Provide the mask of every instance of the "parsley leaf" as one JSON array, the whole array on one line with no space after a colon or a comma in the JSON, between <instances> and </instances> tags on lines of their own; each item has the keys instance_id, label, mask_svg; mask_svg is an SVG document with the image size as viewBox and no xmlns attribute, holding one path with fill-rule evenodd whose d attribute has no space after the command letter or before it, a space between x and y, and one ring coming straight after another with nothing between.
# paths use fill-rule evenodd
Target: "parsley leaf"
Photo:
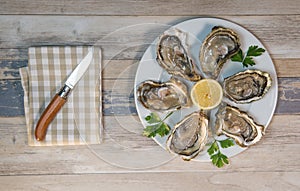
<instances>
[{"instance_id":1,"label":"parsley leaf","mask_svg":"<svg viewBox=\"0 0 300 191\"><path fill-rule=\"evenodd\" d=\"M213 155L215 152L219 150L216 140L207 151L209 154L209 155Z\"/></svg>"},{"instance_id":2,"label":"parsley leaf","mask_svg":"<svg viewBox=\"0 0 300 191\"><path fill-rule=\"evenodd\" d=\"M216 140L212 143L210 147L207 151L210 156L212 163L213 164L219 168L223 167L225 164L229 164L229 161L227 156L222 153L221 152L219 145L223 148L227 148L233 146L234 144L233 140L229 139L223 140Z\"/></svg>"},{"instance_id":3,"label":"parsley leaf","mask_svg":"<svg viewBox=\"0 0 300 191\"><path fill-rule=\"evenodd\" d=\"M246 57L243 62L243 67L246 67L255 65L255 63L251 57Z\"/></svg>"},{"instance_id":4,"label":"parsley leaf","mask_svg":"<svg viewBox=\"0 0 300 191\"><path fill-rule=\"evenodd\" d=\"M150 115L146 116L145 119L149 125L147 126L146 127L143 132L143 135L149 137L155 137L157 134L161 136L162 137L168 134L170 130L170 127L163 121L165 120L174 112L169 112L163 120L161 120L158 114L154 113L150 113Z\"/></svg>"},{"instance_id":5,"label":"parsley leaf","mask_svg":"<svg viewBox=\"0 0 300 191\"><path fill-rule=\"evenodd\" d=\"M143 132L143 135L148 137L152 137L156 135L157 129L159 129L160 125L161 124L154 124L156 125L152 125L146 126L146 127Z\"/></svg>"},{"instance_id":6,"label":"parsley leaf","mask_svg":"<svg viewBox=\"0 0 300 191\"><path fill-rule=\"evenodd\" d=\"M262 55L265 51L265 49L261 48L260 48L256 45L252 46L250 46L247 52L247 56L254 56L254 57Z\"/></svg>"},{"instance_id":7,"label":"parsley leaf","mask_svg":"<svg viewBox=\"0 0 300 191\"><path fill-rule=\"evenodd\" d=\"M218 141L220 144L222 148L227 148L233 146L234 144L233 140L229 139L225 139L225 140Z\"/></svg>"},{"instance_id":8,"label":"parsley leaf","mask_svg":"<svg viewBox=\"0 0 300 191\"><path fill-rule=\"evenodd\" d=\"M244 57L243 53L241 49L238 50L240 51L236 52L238 53L231 57L232 62L233 61L240 62L242 62Z\"/></svg>"},{"instance_id":9,"label":"parsley leaf","mask_svg":"<svg viewBox=\"0 0 300 191\"><path fill-rule=\"evenodd\" d=\"M151 124L160 122L161 120L158 114L154 113L150 113L150 115L146 116L145 119L147 122L147 123Z\"/></svg>"},{"instance_id":10,"label":"parsley leaf","mask_svg":"<svg viewBox=\"0 0 300 191\"><path fill-rule=\"evenodd\" d=\"M223 154L219 151L217 154L211 156L212 162L212 163L218 167L219 168L223 167L225 164L229 164L228 158L227 156Z\"/></svg>"},{"instance_id":11,"label":"parsley leaf","mask_svg":"<svg viewBox=\"0 0 300 191\"><path fill-rule=\"evenodd\" d=\"M162 138L163 136L168 134L170 130L170 128L166 123L162 123L160 126L160 127L157 132L157 134L159 134Z\"/></svg>"},{"instance_id":12,"label":"parsley leaf","mask_svg":"<svg viewBox=\"0 0 300 191\"><path fill-rule=\"evenodd\" d=\"M247 67L255 65L255 63L253 59L253 57L256 57L262 55L265 51L265 49L261 48L256 45L253 45L249 47L245 55L241 49L239 49L239 51L235 55L231 57L231 60L237 62L241 62L243 66L243 67Z\"/></svg>"}]
</instances>

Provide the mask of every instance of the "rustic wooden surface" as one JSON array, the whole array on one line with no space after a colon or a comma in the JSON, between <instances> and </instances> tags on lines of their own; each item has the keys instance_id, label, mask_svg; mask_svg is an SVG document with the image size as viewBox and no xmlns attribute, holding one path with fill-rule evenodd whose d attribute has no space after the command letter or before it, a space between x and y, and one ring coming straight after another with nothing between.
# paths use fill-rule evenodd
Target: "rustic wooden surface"
<instances>
[{"instance_id":1,"label":"rustic wooden surface","mask_svg":"<svg viewBox=\"0 0 300 191\"><path fill-rule=\"evenodd\" d=\"M271 0L197 1L126 1L104 1L88 0L78 1L44 0L40 1L26 0L0 0L0 161L0 190L168 190L177 190L181 189L202 190L300 190L300 32L300 0ZM258 37L270 52L278 74L279 88L278 104L272 121L263 140L257 145L230 159L231 164L221 169L216 168L209 163L185 162L177 158L172 158L152 140L141 136L142 128L136 113L133 94L133 82L139 60L150 43L169 26L193 18L210 16L226 19L241 25ZM104 145L86 146L28 147L23 105L23 94L18 69L28 65L27 48L31 46L52 45L92 45L96 43L103 47L103 109L106 137L107 141Z\"/></svg>"}]
</instances>

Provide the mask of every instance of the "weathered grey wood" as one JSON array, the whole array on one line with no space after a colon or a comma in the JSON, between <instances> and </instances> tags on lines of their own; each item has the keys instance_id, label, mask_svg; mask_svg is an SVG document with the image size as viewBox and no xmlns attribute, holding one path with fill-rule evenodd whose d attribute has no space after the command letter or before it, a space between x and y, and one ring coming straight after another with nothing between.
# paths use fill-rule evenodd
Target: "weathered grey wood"
<instances>
[{"instance_id":1,"label":"weathered grey wood","mask_svg":"<svg viewBox=\"0 0 300 191\"><path fill-rule=\"evenodd\" d=\"M299 172L300 158L299 152L300 146L299 142L300 138L299 129L300 119L300 115L275 115L267 130L266 134L261 142L242 153L230 159L232 164L221 169L216 168L209 163L191 162L186 162L179 158L169 161L172 156L167 152L159 147L154 141L141 135L143 128L135 115L133 121L125 120L131 116L123 117L115 116L105 117L106 137L104 144L96 146L38 147L31 147L27 146L27 135L24 118L0 118L0 127L1 139L0 156L1 162L0 171L0 175L37 175L42 174L47 175L70 174L110 173L153 172L250 172L254 174L258 172ZM118 160L124 161L142 162L138 171L130 168L120 168L116 166ZM146 168L148 164L153 164L153 168ZM151 157L146 157L147 153L151 153ZM127 167L123 161L123 167ZM158 163L152 163L153 160ZM140 161L136 159L144 159ZM251 162L255 159L255 163Z\"/></svg>"},{"instance_id":2,"label":"weathered grey wood","mask_svg":"<svg viewBox=\"0 0 300 191\"><path fill-rule=\"evenodd\" d=\"M185 190L267 190L278 191L283 190L296 191L300 189L299 179L300 177L300 172L274 172L276 173L264 172L253 173L251 172L236 172L226 173L204 172L200 173L196 172L185 173L187 172L181 172L161 173L158 172L154 173L142 173L120 174L104 174L72 175L57 175L53 176L49 175L41 176L5 176L0 178L0 190L29 190L33 191L42 190L52 190L56 191L65 190L72 190L76 191L81 190L108 190L113 191L124 190L124 188L131 188L127 190L137 191L139 190L150 191L155 190L162 191Z\"/></svg>"},{"instance_id":3,"label":"weathered grey wood","mask_svg":"<svg viewBox=\"0 0 300 191\"><path fill-rule=\"evenodd\" d=\"M139 63L139 60L103 60L103 68L102 73L104 79L115 79L119 78L120 74L122 74L122 78L133 78ZM16 80L20 79L19 68L27 66L29 60L9 59L0 60L0 80ZM299 73L300 67L299 62L300 64L300 59L279 59L274 58L273 62L275 66L278 77L300 77Z\"/></svg>"},{"instance_id":4,"label":"weathered grey wood","mask_svg":"<svg viewBox=\"0 0 300 191\"><path fill-rule=\"evenodd\" d=\"M104 60L103 63L103 78L106 79L114 79L118 78L121 73L123 78L131 78L135 75L130 74L134 73L138 66L139 62L139 60ZM276 58L272 58L274 64L276 69L277 75L279 78L284 77L300 77L299 73L300 69L300 59L293 59L285 58L287 59ZM125 74L128 73L128 75Z\"/></svg>"},{"instance_id":5,"label":"weathered grey wood","mask_svg":"<svg viewBox=\"0 0 300 191\"><path fill-rule=\"evenodd\" d=\"M146 49L151 42L165 30L170 26L191 18L198 18L196 17L184 17L168 16L164 17L152 16L125 17L105 16L50 16L0 16L1 36L0 48L5 49L27 48L30 46L53 45L74 45L95 44L103 46L104 59L140 59ZM282 16L256 16L255 18L247 16L224 16L222 17L243 26L259 38L269 51L273 58L299 58L300 52L299 46L300 42L300 34L299 36L300 27L298 24L300 21L300 15L286 15Z\"/></svg>"},{"instance_id":6,"label":"weathered grey wood","mask_svg":"<svg viewBox=\"0 0 300 191\"><path fill-rule=\"evenodd\" d=\"M8 49L4 48L0 48L0 60L11 60L9 61L16 60L28 60L28 49L26 48L10 48Z\"/></svg>"},{"instance_id":7,"label":"weathered grey wood","mask_svg":"<svg viewBox=\"0 0 300 191\"><path fill-rule=\"evenodd\" d=\"M0 0L0 152L0 190L184 190L300 190L300 157L299 153L300 99L300 56L300 25L300 0L282 0L241 0L225 1L221 0L159 1L135 1L71 0L67 1L55 0L43 0L39 1L29 0ZM230 159L231 164L223 168L219 169L209 163L185 162L178 158L170 160L171 155L160 147L151 139L141 136L142 128L134 107L132 87L138 60L140 60L148 45L168 27L191 18L201 17L217 16L242 25L260 39L270 53L276 67L279 80L279 98L276 113L262 141L238 155ZM104 59L103 81L105 140L104 144L89 146L32 147L27 146L27 138L18 68L27 65L27 51L29 46L56 45L91 45L95 44L102 45Z\"/></svg>"},{"instance_id":8,"label":"weathered grey wood","mask_svg":"<svg viewBox=\"0 0 300 191\"><path fill-rule=\"evenodd\" d=\"M23 102L23 95L24 95L20 80L0 80L0 116L19 116L24 115L24 111L22 108L24 107Z\"/></svg>"},{"instance_id":9,"label":"weathered grey wood","mask_svg":"<svg viewBox=\"0 0 300 191\"><path fill-rule=\"evenodd\" d=\"M108 115L117 114L121 115L136 114L133 91L134 83L134 78L138 64L138 60L120 60L107 60L102 64L104 65L103 74L103 91L104 115ZM21 86L20 77L17 69L26 65L26 61L0 61L0 91L0 107L3 108L0 112L0 116L17 116L24 115L23 104L23 91ZM279 99L276 113L288 114L289 113L300 113L300 107L298 107L300 103L300 82L299 78L283 78L279 77ZM299 67L298 60L292 60L288 62L280 60L275 64L278 69L279 66L279 71L278 76L289 76L293 73L297 77L297 68Z\"/></svg>"},{"instance_id":10,"label":"weathered grey wood","mask_svg":"<svg viewBox=\"0 0 300 191\"><path fill-rule=\"evenodd\" d=\"M91 1L83 0L85 1L65 1L55 0L49 1L45 0L37 2L33 0L25 0L21 1L13 0L2 0L1 5L0 14L38 14L43 15L47 14L56 15L151 15L208 15L217 13L220 15L244 15L289 14L300 14L299 9L300 5L299 1L291 0L282 1L278 0L269 1L265 0L262 0L258 2L254 0L247 1L239 0L228 1L216 0L213 2L206 0L199 1L195 0L184 1L176 0L169 2L161 1L157 0L153 1L128 1L130 0L122 1L113 0L109 1L100 0L102 1L93 0Z\"/></svg>"},{"instance_id":11,"label":"weathered grey wood","mask_svg":"<svg viewBox=\"0 0 300 191\"><path fill-rule=\"evenodd\" d=\"M115 69L114 78L110 78L110 75L106 75L104 71L103 88L103 113L105 116L114 115L137 115L134 99L134 77L136 65L130 65L130 67L124 68L126 72L122 71L118 74ZM20 79L7 80L0 80L0 108L2 108L0 111L0 116L20 116L24 115L23 100L23 91ZM300 78L278 78L278 83L279 88L278 97L278 103L277 108L275 112L277 114L300 114L300 107L297 105L300 104Z\"/></svg>"},{"instance_id":12,"label":"weathered grey wood","mask_svg":"<svg viewBox=\"0 0 300 191\"><path fill-rule=\"evenodd\" d=\"M110 115L115 114L122 115L137 114L135 107L133 93L133 83L134 77L138 64L138 60L105 60L103 63L104 67L103 71L104 87L103 96L104 94L104 115ZM3 108L0 112L0 116L17 116L24 115L23 104L23 92L21 87L20 78L18 71L18 68L28 65L26 60L9 61L3 60L0 63L0 76L1 82L0 103L0 107ZM299 87L300 87L298 78L279 78L279 99L276 113L288 114L289 113L299 113L300 111L298 105L300 98ZM288 60L280 59L276 59L275 62L279 77L283 77L287 76L298 77L297 73L299 68L298 59L292 59Z\"/></svg>"},{"instance_id":13,"label":"weathered grey wood","mask_svg":"<svg viewBox=\"0 0 300 191\"><path fill-rule=\"evenodd\" d=\"M288 110L287 114L288 113L296 113L300 114L300 108L297 106L300 102L300 82L299 80L295 80L295 78L281 78L283 79L279 79L279 85L278 104L277 108L276 113L285 113L284 110Z\"/></svg>"},{"instance_id":14,"label":"weathered grey wood","mask_svg":"<svg viewBox=\"0 0 300 191\"><path fill-rule=\"evenodd\" d=\"M28 61L26 60L16 60L18 61L10 60L0 60L0 80L15 80L20 79L19 68L27 66Z\"/></svg>"}]
</instances>

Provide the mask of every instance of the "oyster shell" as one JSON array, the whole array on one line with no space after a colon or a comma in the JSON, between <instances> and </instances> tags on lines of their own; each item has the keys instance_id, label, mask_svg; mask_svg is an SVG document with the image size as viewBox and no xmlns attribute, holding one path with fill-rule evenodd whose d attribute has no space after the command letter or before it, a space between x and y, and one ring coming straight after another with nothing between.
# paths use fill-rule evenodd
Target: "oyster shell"
<instances>
[{"instance_id":1,"label":"oyster shell","mask_svg":"<svg viewBox=\"0 0 300 191\"><path fill-rule=\"evenodd\" d=\"M170 152L174 154L180 155L185 160L189 160L197 156L203 149L207 141L208 133L208 118L204 113L200 112L194 112L187 116L181 121L175 125L170 135L167 140L167 147Z\"/></svg>"},{"instance_id":2,"label":"oyster shell","mask_svg":"<svg viewBox=\"0 0 300 191\"><path fill-rule=\"evenodd\" d=\"M270 76L267 72L263 72L258 70L245 70L247 71L240 72L236 74L229 77L225 78L223 85L224 92L225 96L237 103L249 103L253 101L261 99L268 91L270 89L272 82L272 80Z\"/></svg>"},{"instance_id":3,"label":"oyster shell","mask_svg":"<svg viewBox=\"0 0 300 191\"><path fill-rule=\"evenodd\" d=\"M258 142L262 137L264 133L264 126L260 125L255 122L254 122L253 118L249 116L246 112L242 111L241 112L238 108L228 105L224 104L223 103L216 114L216 124L215 128L216 132L217 135L221 135L223 134L234 139L236 143L243 147L247 147L252 145Z\"/></svg>"},{"instance_id":4,"label":"oyster shell","mask_svg":"<svg viewBox=\"0 0 300 191\"><path fill-rule=\"evenodd\" d=\"M168 31L161 36L157 45L157 50L156 48L157 56L157 61L161 67L165 69L169 74L179 76L191 81L197 81L201 79L200 75L195 71L195 67L194 63L188 53L187 45L186 44L187 34L177 29L173 29Z\"/></svg>"},{"instance_id":5,"label":"oyster shell","mask_svg":"<svg viewBox=\"0 0 300 191\"><path fill-rule=\"evenodd\" d=\"M239 37L238 37L237 33L230 29L218 26L217 26L212 29L210 34L206 37L202 44L200 52L200 64L202 71L207 77L216 79L218 77L221 70L225 62L233 55L237 53L240 47Z\"/></svg>"},{"instance_id":6,"label":"oyster shell","mask_svg":"<svg viewBox=\"0 0 300 191\"><path fill-rule=\"evenodd\" d=\"M170 80L164 83L160 82L156 82L151 80L144 81L138 86L137 93L138 99L143 106L148 109L156 111L170 111L179 109L183 107L187 107L191 106L191 101L188 93L187 86L177 78L171 78Z\"/></svg>"}]
</instances>

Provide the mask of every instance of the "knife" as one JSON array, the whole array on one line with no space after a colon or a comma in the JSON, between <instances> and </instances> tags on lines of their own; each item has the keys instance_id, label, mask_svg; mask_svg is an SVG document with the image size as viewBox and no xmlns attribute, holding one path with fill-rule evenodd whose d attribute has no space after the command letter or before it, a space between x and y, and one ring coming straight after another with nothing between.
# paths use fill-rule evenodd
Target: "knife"
<instances>
[{"instance_id":1,"label":"knife","mask_svg":"<svg viewBox=\"0 0 300 191\"><path fill-rule=\"evenodd\" d=\"M66 102L68 97L75 86L82 77L87 70L93 58L93 48L81 61L76 67L70 75L66 81L64 85L60 90L53 98L47 107L42 114L36 126L35 132L35 136L38 141L43 141L45 138L47 131L49 125Z\"/></svg>"}]
</instances>

